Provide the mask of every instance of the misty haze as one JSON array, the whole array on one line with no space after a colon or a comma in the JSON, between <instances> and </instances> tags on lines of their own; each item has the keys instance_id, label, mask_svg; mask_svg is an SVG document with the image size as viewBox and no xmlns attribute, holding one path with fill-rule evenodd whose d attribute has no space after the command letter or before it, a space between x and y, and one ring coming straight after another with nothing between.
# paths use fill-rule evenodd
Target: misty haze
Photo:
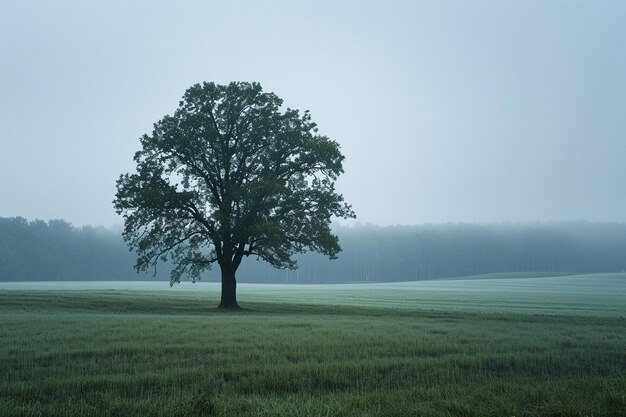
<instances>
[{"instance_id":1,"label":"misty haze","mask_svg":"<svg viewBox=\"0 0 626 417\"><path fill-rule=\"evenodd\" d=\"M120 2L84 3L71 0L58 3L0 1L0 245L0 416L527 416L626 416L626 117L626 4L608 1L536 2L343 1L291 2Z\"/></svg>"}]
</instances>

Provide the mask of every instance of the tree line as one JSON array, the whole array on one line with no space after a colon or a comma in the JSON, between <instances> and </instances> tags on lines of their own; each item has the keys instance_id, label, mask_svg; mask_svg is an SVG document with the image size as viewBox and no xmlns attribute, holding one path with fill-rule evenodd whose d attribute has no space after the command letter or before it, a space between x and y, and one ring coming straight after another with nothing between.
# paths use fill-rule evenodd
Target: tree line
<instances>
[{"instance_id":1,"label":"tree line","mask_svg":"<svg viewBox=\"0 0 626 417\"><path fill-rule=\"evenodd\" d=\"M549 223L495 224L443 224L381 227L372 225L333 226L343 250L335 261L314 252L297 255L298 270L278 270L263 262L250 259L242 264L237 276L240 282L311 283L374 282L421 280L499 272L618 272L626 270L626 223L553 222ZM159 264L156 269L137 274L134 270L136 255L128 249L121 236L121 227L76 227L63 220L31 221L19 218L0 218L0 281L79 280L138 280L152 279L169 280L171 268L168 264ZM215 269L202 274L202 280L220 281L219 271Z\"/></svg>"},{"instance_id":2,"label":"tree line","mask_svg":"<svg viewBox=\"0 0 626 417\"><path fill-rule=\"evenodd\" d=\"M130 252L122 240L120 227L107 228L103 227L75 227L63 220L53 220L47 221L37 220L29 221L20 217L15 218L0 218L0 281L43 281L66 280L133 280L139 278L133 269L135 255ZM166 279L167 274L159 272L159 277Z\"/></svg>"}]
</instances>

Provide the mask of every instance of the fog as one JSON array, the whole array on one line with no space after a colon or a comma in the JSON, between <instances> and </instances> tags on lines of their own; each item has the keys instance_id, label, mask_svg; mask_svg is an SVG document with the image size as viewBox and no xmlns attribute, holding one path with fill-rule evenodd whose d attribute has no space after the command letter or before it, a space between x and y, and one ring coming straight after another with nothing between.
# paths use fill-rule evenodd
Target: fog
<instances>
[{"instance_id":1,"label":"fog","mask_svg":"<svg viewBox=\"0 0 626 417\"><path fill-rule=\"evenodd\" d=\"M344 226L335 225L334 229L344 249L335 261L319 253L298 254L293 257L299 267L295 270L279 270L253 256L243 262L237 272L238 283L326 284L369 282L418 281L467 276L521 278L575 274L626 272L626 223L555 222L530 224L451 224L408 226L381 226L366 225ZM0 281L66 281L87 280L91 281L160 280L171 281L172 262L161 262L138 275L133 269L138 257L127 248L118 229L88 226L77 228L63 221L28 221L22 218L0 218ZM221 272L219 266L202 273L202 281L221 281ZM183 275L181 280L191 280L191 276Z\"/></svg>"},{"instance_id":2,"label":"fog","mask_svg":"<svg viewBox=\"0 0 626 417\"><path fill-rule=\"evenodd\" d=\"M359 222L384 225L459 222L549 221L554 220L626 221L626 163L626 47L626 2L542 1L463 1L221 2L69 2L4 2L0 7L0 217L63 218L77 225L109 225L122 222L111 207L118 175L134 170L132 156L139 147L139 137L164 115L172 113L186 88L197 82L257 81L284 99L286 106L310 110L322 133L339 142L347 159L337 187L356 211Z\"/></svg>"}]
</instances>

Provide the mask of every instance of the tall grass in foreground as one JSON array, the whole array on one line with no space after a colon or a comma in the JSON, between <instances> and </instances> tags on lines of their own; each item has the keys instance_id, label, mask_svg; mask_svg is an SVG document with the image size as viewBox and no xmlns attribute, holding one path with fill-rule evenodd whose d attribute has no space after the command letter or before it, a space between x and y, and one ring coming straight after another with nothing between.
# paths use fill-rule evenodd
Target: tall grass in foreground
<instances>
[{"instance_id":1,"label":"tall grass in foreground","mask_svg":"<svg viewBox=\"0 0 626 417\"><path fill-rule=\"evenodd\" d=\"M74 292L0 291L0 415L5 416L317 416L626 416L626 320L621 316L549 315L495 311L443 311L395 308L390 305L311 305L245 301L246 310L234 314L215 311L204 295L175 292Z\"/></svg>"}]
</instances>

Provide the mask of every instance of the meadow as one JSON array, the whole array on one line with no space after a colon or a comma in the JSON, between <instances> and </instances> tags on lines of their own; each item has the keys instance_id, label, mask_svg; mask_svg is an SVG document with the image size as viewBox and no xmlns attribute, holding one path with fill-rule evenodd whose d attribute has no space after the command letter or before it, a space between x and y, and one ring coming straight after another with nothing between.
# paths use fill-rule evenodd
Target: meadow
<instances>
[{"instance_id":1,"label":"meadow","mask_svg":"<svg viewBox=\"0 0 626 417\"><path fill-rule=\"evenodd\" d=\"M219 288L215 283L185 284L169 289L165 283L0 283L0 416L474 416L626 416L626 274L539 276L499 274L446 280L384 284L350 284L318 286L239 284L239 301L244 309L236 312L218 311Z\"/></svg>"}]
</instances>

